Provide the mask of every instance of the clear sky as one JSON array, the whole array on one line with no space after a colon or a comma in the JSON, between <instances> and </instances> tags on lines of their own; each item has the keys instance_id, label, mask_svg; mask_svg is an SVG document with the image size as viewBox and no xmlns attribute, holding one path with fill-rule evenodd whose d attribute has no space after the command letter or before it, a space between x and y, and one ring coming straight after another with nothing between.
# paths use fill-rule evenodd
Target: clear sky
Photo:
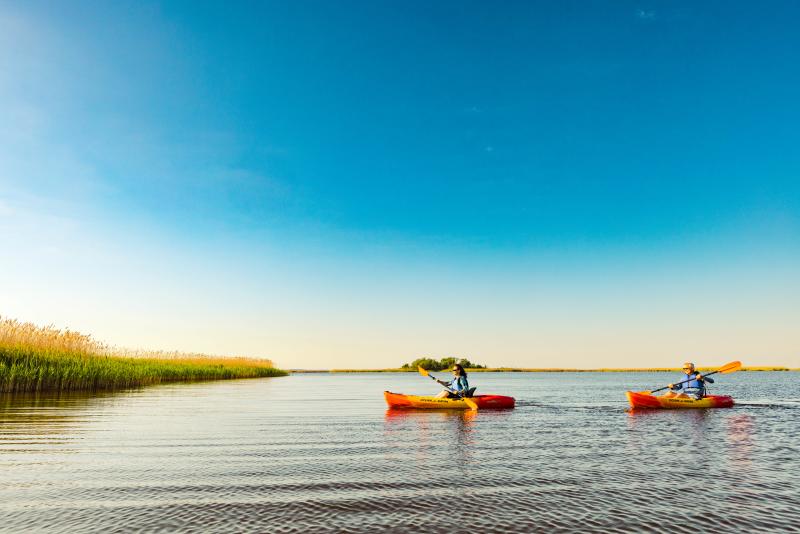
<instances>
[{"instance_id":1,"label":"clear sky","mask_svg":"<svg viewBox=\"0 0 800 534\"><path fill-rule=\"evenodd\" d=\"M611 1L607 2L329 2L49 2L0 0L0 315L78 330L120 346L270 357L286 368L387 367L423 356L462 356L491 365L596 367L677 365L686 359L709 365L730 362L800 366L800 3Z\"/></svg>"}]
</instances>

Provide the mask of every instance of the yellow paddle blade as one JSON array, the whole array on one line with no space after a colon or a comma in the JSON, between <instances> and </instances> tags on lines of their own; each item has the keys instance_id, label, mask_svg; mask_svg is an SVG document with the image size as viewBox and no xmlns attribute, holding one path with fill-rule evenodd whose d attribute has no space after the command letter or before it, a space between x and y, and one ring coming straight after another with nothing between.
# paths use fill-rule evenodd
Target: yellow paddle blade
<instances>
[{"instance_id":1,"label":"yellow paddle blade","mask_svg":"<svg viewBox=\"0 0 800 534\"><path fill-rule=\"evenodd\" d=\"M463 399L468 406L469 406L471 410L476 411L478 410L478 405L474 401L469 398L465 397L463 397Z\"/></svg>"},{"instance_id":2,"label":"yellow paddle blade","mask_svg":"<svg viewBox=\"0 0 800 534\"><path fill-rule=\"evenodd\" d=\"M429 372L420 366L418 366L418 372L423 376L429 376Z\"/></svg>"},{"instance_id":3,"label":"yellow paddle blade","mask_svg":"<svg viewBox=\"0 0 800 534\"><path fill-rule=\"evenodd\" d=\"M743 364L739 361L735 361L727 364L721 367L717 372L724 374L734 372L740 370Z\"/></svg>"}]
</instances>

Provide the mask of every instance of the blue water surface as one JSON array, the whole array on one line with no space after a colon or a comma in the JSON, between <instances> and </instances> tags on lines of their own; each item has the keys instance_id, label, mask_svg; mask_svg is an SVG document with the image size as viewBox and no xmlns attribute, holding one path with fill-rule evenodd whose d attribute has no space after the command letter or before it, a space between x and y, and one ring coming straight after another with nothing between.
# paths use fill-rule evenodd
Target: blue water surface
<instances>
[{"instance_id":1,"label":"blue water surface","mask_svg":"<svg viewBox=\"0 0 800 534\"><path fill-rule=\"evenodd\" d=\"M383 390L415 394L435 394L437 385L415 373L296 374L288 377L159 386L114 394L17 396L0 398L0 532L331 532L664 532L684 529L705 532L800 532L800 374L793 372L743 372L719 376L712 393L733 395L738 405L729 409L630 412L627 407L624 390L653 389L674 380L675 373L472 373L469 380L480 392L513 395L517 400L516 410L467 412L387 410Z\"/></svg>"}]
</instances>

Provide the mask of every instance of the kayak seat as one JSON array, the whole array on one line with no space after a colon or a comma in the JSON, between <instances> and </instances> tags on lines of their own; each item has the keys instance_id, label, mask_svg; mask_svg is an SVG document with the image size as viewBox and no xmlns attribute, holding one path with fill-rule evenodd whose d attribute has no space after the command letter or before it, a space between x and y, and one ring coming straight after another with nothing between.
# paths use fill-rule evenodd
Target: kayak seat
<instances>
[{"instance_id":1,"label":"kayak seat","mask_svg":"<svg viewBox=\"0 0 800 534\"><path fill-rule=\"evenodd\" d=\"M462 397L472 397L474 392L476 389L476 387L473 387L466 390ZM448 398L459 398L459 395L455 393L451 392L448 393Z\"/></svg>"}]
</instances>

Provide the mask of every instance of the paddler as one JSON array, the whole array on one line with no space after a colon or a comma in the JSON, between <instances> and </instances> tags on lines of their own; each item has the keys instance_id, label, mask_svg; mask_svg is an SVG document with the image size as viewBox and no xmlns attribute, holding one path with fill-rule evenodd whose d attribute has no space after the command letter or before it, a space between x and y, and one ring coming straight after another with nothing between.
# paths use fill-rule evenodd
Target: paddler
<instances>
[{"instance_id":1,"label":"paddler","mask_svg":"<svg viewBox=\"0 0 800 534\"><path fill-rule=\"evenodd\" d=\"M696 399L702 399L705 395L705 382L714 383L713 379L707 377L703 377L702 374L695 370L695 365L691 362L685 362L683 365L683 371L687 377L680 381L684 383L669 384L670 392L666 395L671 396L687 395ZM677 391L681 391L680 395Z\"/></svg>"},{"instance_id":2,"label":"paddler","mask_svg":"<svg viewBox=\"0 0 800 534\"><path fill-rule=\"evenodd\" d=\"M469 390L469 386L467 378L467 374L460 364L454 364L452 371L454 378L449 382L438 380L436 381L448 389L441 391L437 396L438 398L455 397L461 397L466 396Z\"/></svg>"}]
</instances>

